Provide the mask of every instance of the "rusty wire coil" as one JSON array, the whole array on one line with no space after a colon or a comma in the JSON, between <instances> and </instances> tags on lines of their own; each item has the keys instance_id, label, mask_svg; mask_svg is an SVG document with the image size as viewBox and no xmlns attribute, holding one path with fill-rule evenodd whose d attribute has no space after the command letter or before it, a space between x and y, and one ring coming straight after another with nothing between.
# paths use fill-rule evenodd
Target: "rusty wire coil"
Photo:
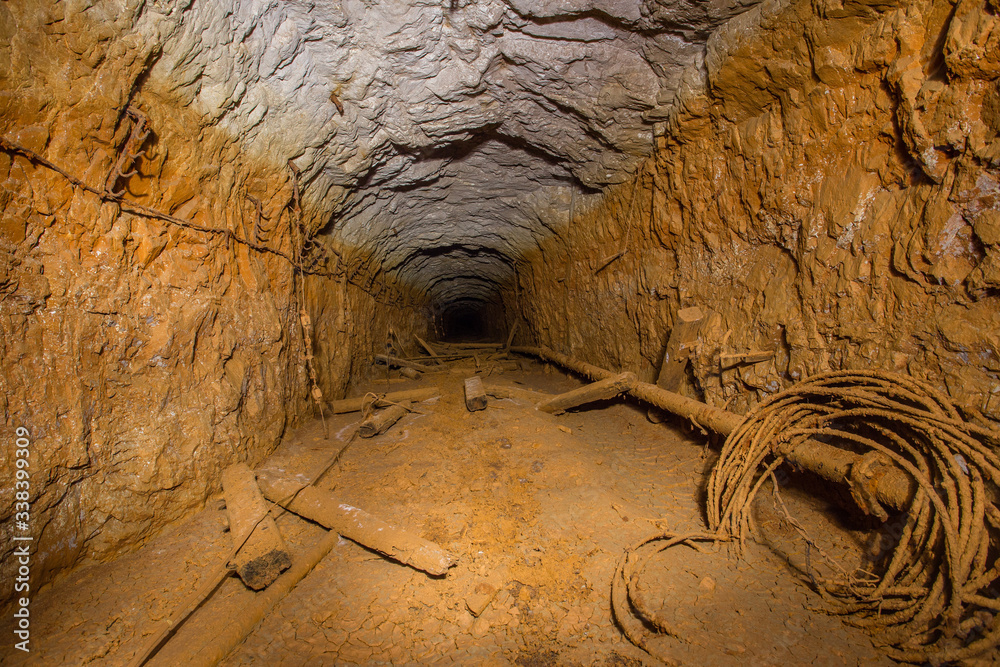
<instances>
[{"instance_id":1,"label":"rusty wire coil","mask_svg":"<svg viewBox=\"0 0 1000 667\"><path fill-rule=\"evenodd\" d=\"M848 622L868 629L893 659L936 664L978 656L1000 644L1000 511L997 507L1000 484L1000 432L964 420L948 396L910 377L884 372L841 371L817 375L762 402L727 440L707 485L708 524L715 535L729 535L741 545L756 534L752 510L753 499L784 460L777 451L816 438L863 453L876 452L913 476L918 485L897 544L882 561L849 572L833 563L835 575L814 580L818 591L836 613L846 614ZM811 540L800 526L795 527L804 539Z\"/></svg>"}]
</instances>

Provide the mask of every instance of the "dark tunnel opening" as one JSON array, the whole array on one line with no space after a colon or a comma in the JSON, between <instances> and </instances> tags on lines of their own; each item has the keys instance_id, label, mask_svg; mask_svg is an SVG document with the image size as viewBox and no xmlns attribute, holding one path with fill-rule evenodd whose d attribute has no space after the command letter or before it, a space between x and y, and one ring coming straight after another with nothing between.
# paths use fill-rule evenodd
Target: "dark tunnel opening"
<instances>
[{"instance_id":1,"label":"dark tunnel opening","mask_svg":"<svg viewBox=\"0 0 1000 667\"><path fill-rule=\"evenodd\" d=\"M502 303L476 299L461 299L435 308L435 327L439 340L446 342L494 342L503 340L506 334L506 311Z\"/></svg>"},{"instance_id":2,"label":"dark tunnel opening","mask_svg":"<svg viewBox=\"0 0 1000 667\"><path fill-rule=\"evenodd\" d=\"M443 315L442 328L443 339L451 341L476 340L483 338L487 330L483 312L478 308L470 304L449 310Z\"/></svg>"}]
</instances>

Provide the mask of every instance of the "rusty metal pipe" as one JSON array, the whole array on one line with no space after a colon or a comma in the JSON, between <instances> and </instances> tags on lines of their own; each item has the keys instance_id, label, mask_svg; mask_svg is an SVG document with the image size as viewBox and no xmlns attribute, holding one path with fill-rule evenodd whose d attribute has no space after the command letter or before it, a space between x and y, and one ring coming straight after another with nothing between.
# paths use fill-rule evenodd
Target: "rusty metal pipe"
<instances>
[{"instance_id":1,"label":"rusty metal pipe","mask_svg":"<svg viewBox=\"0 0 1000 667\"><path fill-rule=\"evenodd\" d=\"M649 383L638 382L626 393L638 399L705 427L718 434L727 437L738 429L744 422L744 417L668 391ZM796 465L835 483L850 484L853 466L863 458L851 451L814 440L794 444L786 443L778 453ZM878 475L866 481L872 486L872 495L882 504L897 510L907 510L917 489L915 481L903 470L895 466L883 466ZM614 377L615 373L544 347L516 346L511 351L540 358L557 364L567 369L596 381Z\"/></svg>"}]
</instances>

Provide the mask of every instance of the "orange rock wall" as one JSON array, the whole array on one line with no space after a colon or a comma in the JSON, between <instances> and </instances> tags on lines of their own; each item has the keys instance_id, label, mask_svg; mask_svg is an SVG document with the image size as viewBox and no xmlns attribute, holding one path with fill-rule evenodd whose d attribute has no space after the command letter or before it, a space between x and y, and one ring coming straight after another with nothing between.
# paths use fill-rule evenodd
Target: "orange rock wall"
<instances>
[{"instance_id":1,"label":"orange rock wall","mask_svg":"<svg viewBox=\"0 0 1000 667\"><path fill-rule=\"evenodd\" d=\"M971 411L1000 419L1000 200L1000 25L996 6L984 0L896 3L823 1L766 4L735 20L709 40L708 87L685 96L664 128L656 154L629 183L590 210L580 212L520 270L521 307L538 341L607 367L635 369L652 379L678 308L697 305L709 312L693 362L692 387L710 403L742 412L759 399L812 373L835 368L884 368L909 373L940 386ZM718 355L753 351L774 352L772 360L722 370ZM604 262L622 250L626 253L599 271Z\"/></svg>"},{"instance_id":2,"label":"orange rock wall","mask_svg":"<svg viewBox=\"0 0 1000 667\"><path fill-rule=\"evenodd\" d=\"M38 550L32 570L34 587L83 558L104 558L137 546L163 526L198 507L219 488L221 468L239 459L257 463L276 445L289 423L312 410L298 310L304 302L313 322L318 382L327 398L342 396L351 374L383 341L389 325L404 334L414 325L416 313L377 301L361 254L339 249L354 258L352 276L293 278L292 264L278 253L256 250L226 236L136 214L70 183L64 176L6 148L0 154L0 403L4 437L0 461L0 580L9 581L14 530L13 431L22 425L30 431L31 532ZM253 237L258 199L264 218L258 245L292 257L299 243L292 222L292 186L287 166L241 153L236 140L203 121L144 78L157 48L156 35L143 28L141 7L104 3L0 3L0 109L0 136L47 159L73 177L101 191L130 129L129 105L147 115L152 132L135 174L116 183L127 199L204 227L230 231L239 239ZM326 223L305 200L302 226L311 234Z\"/></svg>"}]
</instances>

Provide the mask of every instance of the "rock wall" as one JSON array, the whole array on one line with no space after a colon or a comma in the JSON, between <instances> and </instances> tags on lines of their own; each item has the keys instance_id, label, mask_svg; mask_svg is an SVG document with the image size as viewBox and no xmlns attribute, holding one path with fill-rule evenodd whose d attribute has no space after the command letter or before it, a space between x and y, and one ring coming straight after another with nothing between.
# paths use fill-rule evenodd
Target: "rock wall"
<instances>
[{"instance_id":1,"label":"rock wall","mask_svg":"<svg viewBox=\"0 0 1000 667\"><path fill-rule=\"evenodd\" d=\"M663 122L658 153L639 170L634 180L562 226L519 273L522 311L538 341L608 367L635 369L652 379L678 308L697 305L709 312L693 362L692 389L711 403L742 412L762 397L820 370L844 368L883 368L909 373L944 389L970 412L1000 419L1000 291L1000 139L1000 24L993 0L905 2L819 2L765 3L728 23L710 38L704 69L689 71L690 85ZM771 360L721 369L720 353L774 352Z\"/></svg>"},{"instance_id":2,"label":"rock wall","mask_svg":"<svg viewBox=\"0 0 1000 667\"><path fill-rule=\"evenodd\" d=\"M136 547L166 524L199 507L219 486L220 469L235 460L259 461L277 444L289 422L312 409L299 313L303 303L310 316L318 384L327 398L341 395L359 359L367 359L391 326L404 334L420 321L406 294L368 265L362 251L308 240L329 221L308 203L298 215L292 173L283 158L246 150L238 138L189 106L172 84L150 75L167 35L176 27L185 6L112 1L92 3L0 3L0 279L0 407L4 436L0 460L0 580L11 581L14 524L13 431L19 426L30 430L30 532L37 548L32 574L34 587L83 558L105 558ZM292 268L304 243L305 272ZM121 154L145 151L133 160Z\"/></svg>"}]
</instances>

